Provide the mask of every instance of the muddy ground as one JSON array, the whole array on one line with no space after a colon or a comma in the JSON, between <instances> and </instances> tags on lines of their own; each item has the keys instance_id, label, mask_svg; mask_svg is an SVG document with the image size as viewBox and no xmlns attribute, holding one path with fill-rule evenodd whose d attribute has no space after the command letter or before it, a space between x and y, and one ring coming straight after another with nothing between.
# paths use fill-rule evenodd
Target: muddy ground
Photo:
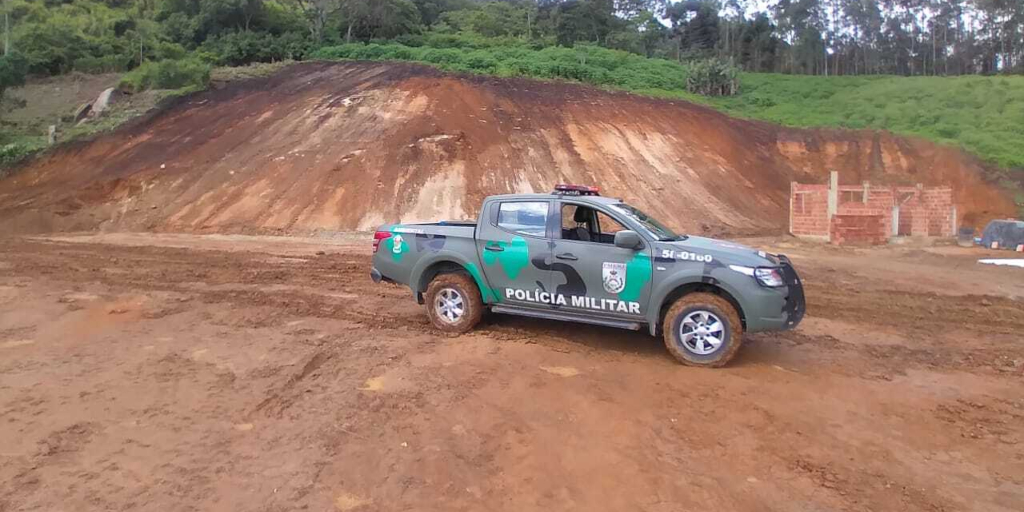
<instances>
[{"instance_id":1,"label":"muddy ground","mask_svg":"<svg viewBox=\"0 0 1024 512\"><path fill-rule=\"evenodd\" d=\"M814 511L823 510L1024 511L1024 276L1019 269L983 267L975 263L981 251L951 247L839 250L778 239L757 242L792 255L808 286L809 316L795 333L750 335L737 361L725 370L683 368L667 355L658 338L617 330L491 315L473 334L449 338L435 333L407 290L368 281L369 243L362 235L320 240L222 236L104 235L83 237L0 240L0 510L485 510Z\"/></svg>"}]
</instances>

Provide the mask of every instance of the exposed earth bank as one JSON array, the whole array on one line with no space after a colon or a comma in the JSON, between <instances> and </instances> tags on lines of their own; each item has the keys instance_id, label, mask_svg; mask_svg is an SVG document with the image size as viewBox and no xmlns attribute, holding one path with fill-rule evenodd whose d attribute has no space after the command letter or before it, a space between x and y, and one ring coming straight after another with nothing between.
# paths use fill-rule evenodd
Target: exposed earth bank
<instances>
[{"instance_id":1,"label":"exposed earth bank","mask_svg":"<svg viewBox=\"0 0 1024 512\"><path fill-rule=\"evenodd\" d=\"M0 183L0 232L21 233L82 230L295 233L322 229L365 230L392 219L406 222L473 217L484 195L506 192L548 191L557 181L596 185L643 208L686 232L779 233L787 228L789 181L825 182L829 170L840 170L842 182L952 184L961 217L972 223L1014 214L1014 204L999 191L981 181L981 163L958 150L882 133L786 129L764 123L735 119L688 102L661 100L562 83L458 76L411 64L309 62L296 64L269 78L254 79L195 95L151 118L86 143L72 144L35 160Z\"/></svg>"}]
</instances>

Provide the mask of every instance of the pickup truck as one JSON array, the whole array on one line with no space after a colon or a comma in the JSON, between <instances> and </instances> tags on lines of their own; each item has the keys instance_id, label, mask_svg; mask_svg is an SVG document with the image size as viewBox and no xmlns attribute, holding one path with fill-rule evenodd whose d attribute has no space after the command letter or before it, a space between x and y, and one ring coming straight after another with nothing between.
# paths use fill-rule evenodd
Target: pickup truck
<instances>
[{"instance_id":1,"label":"pickup truck","mask_svg":"<svg viewBox=\"0 0 1024 512\"><path fill-rule=\"evenodd\" d=\"M478 221L383 225L374 233L371 278L376 282L391 282L409 286L437 330L461 334L475 327L487 308L491 312L636 330L646 329L652 336L662 335L668 351L684 365L716 367L729 363L741 346L743 333L792 329L800 323L806 309L803 286L789 259L730 242L678 234L636 208L616 199L600 196L596 188L576 185L558 185L552 194L495 195L484 199Z\"/></svg>"}]
</instances>

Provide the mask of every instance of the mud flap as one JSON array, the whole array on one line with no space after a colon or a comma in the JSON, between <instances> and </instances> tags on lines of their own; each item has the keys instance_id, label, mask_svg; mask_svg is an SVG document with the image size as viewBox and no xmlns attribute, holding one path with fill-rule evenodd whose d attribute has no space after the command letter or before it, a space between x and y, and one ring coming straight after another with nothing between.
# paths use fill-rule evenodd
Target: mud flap
<instances>
[{"instance_id":1,"label":"mud flap","mask_svg":"<svg viewBox=\"0 0 1024 512\"><path fill-rule=\"evenodd\" d=\"M806 301L802 283L789 258L784 255L778 255L785 281L789 293L784 310L787 314L787 319L784 329L789 330L794 329L802 320L806 311Z\"/></svg>"}]
</instances>

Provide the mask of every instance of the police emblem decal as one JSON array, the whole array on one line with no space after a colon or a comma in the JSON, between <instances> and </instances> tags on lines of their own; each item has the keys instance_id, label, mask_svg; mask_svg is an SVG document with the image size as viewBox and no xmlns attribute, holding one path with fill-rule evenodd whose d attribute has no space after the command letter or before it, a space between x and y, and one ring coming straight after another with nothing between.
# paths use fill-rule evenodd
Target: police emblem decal
<instances>
[{"instance_id":1,"label":"police emblem decal","mask_svg":"<svg viewBox=\"0 0 1024 512\"><path fill-rule=\"evenodd\" d=\"M626 285L626 263L621 263L603 262L602 277L604 290L611 294L617 294L623 291Z\"/></svg>"}]
</instances>

